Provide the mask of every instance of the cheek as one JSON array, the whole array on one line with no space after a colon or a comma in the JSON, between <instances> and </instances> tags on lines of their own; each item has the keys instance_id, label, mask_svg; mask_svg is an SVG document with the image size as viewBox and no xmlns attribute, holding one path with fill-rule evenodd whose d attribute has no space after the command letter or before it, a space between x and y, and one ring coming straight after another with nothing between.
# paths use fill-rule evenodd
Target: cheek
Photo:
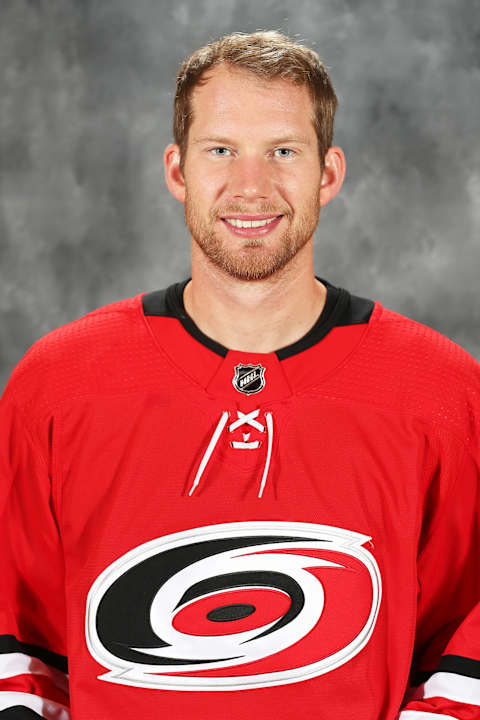
<instances>
[{"instance_id":1,"label":"cheek","mask_svg":"<svg viewBox=\"0 0 480 720\"><path fill-rule=\"evenodd\" d=\"M199 168L188 175L189 181L186 182L188 193L190 197L197 207L208 208L212 207L224 190L226 185L226 180L221 176L219 172L214 173L203 168Z\"/></svg>"},{"instance_id":2,"label":"cheek","mask_svg":"<svg viewBox=\"0 0 480 720\"><path fill-rule=\"evenodd\" d=\"M276 182L277 187L285 194L289 195L295 203L301 203L316 193L320 187L321 175L319 168L316 165L312 166L307 163L298 166L293 170L287 167L282 169L277 173Z\"/></svg>"}]
</instances>

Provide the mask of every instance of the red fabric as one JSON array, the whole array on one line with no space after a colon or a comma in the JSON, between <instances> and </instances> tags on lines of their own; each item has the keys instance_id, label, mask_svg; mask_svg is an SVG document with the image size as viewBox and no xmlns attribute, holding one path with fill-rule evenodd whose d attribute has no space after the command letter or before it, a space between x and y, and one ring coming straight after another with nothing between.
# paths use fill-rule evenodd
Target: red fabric
<instances>
[{"instance_id":1,"label":"red fabric","mask_svg":"<svg viewBox=\"0 0 480 720\"><path fill-rule=\"evenodd\" d=\"M2 693L6 691L33 694L67 707L69 706L69 697L48 678L44 676L35 674L22 674L6 679L0 679L0 698L2 697Z\"/></svg>"},{"instance_id":2,"label":"red fabric","mask_svg":"<svg viewBox=\"0 0 480 720\"><path fill-rule=\"evenodd\" d=\"M242 720L260 711L263 720L310 717L320 720L394 720L400 711L413 655L416 670L434 672L443 651L480 661L478 625L469 614L480 596L478 565L479 367L472 357L437 333L377 305L368 324L335 328L315 346L280 362L275 355L230 352L223 359L191 337L175 318L144 318L139 297L104 308L52 333L35 344L13 374L1 404L0 486L1 597L0 632L69 657L73 720L154 717ZM128 684L128 661L119 660L115 682L105 678L113 669L92 654L85 633L87 607L100 598L99 579L129 563L129 553L163 551L167 536L204 538L205 528L217 527L216 538L224 538L241 523L254 535L254 523L287 524L292 537L308 524L320 534L330 528L337 543L332 554L324 539L321 552L300 545L263 555L259 547L231 560L231 572L247 562L269 568L279 607L252 580L236 587L232 612L250 614L206 635L208 612L229 604L226 587L192 590L172 627L203 642L208 655L215 640L229 638L227 625L245 632L256 628L252 606L267 603L258 613L259 625L276 622L290 607L293 644L278 630L265 635L266 654L234 666L165 670L164 677L230 678L297 669L341 651L357 638L374 604L375 565L379 573L382 597L369 639L350 659L308 679L245 689L168 690ZM187 494L222 411L230 412L229 423L256 408L263 427L267 411L273 416L273 452L263 498L257 497L266 459L268 435L250 426L222 433L193 497ZM128 620L111 628L113 648L134 648L141 627L156 620L144 607L146 591L140 582L130 606L118 608ZM248 397L235 390L232 380L238 362L265 367L265 391ZM466 720L475 718L473 707L445 700L416 702L412 709L441 712ZM242 440L245 432L260 448L236 450L230 442ZM298 629L307 606L311 627L304 637ZM306 589L303 601L291 582ZM195 597L217 597L219 605Z\"/></svg>"}]
</instances>

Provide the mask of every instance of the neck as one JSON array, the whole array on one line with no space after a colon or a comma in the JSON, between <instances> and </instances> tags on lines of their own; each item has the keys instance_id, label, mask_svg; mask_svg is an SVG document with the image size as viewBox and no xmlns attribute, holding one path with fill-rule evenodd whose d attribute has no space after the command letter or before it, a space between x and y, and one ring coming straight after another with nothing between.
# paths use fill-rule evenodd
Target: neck
<instances>
[{"instance_id":1,"label":"neck","mask_svg":"<svg viewBox=\"0 0 480 720\"><path fill-rule=\"evenodd\" d=\"M207 261L199 249L193 245L192 280L185 288L184 301L186 311L203 333L230 349L259 353L269 353L296 342L314 325L323 309L326 298L326 289L314 276L312 242L303 247L287 266L270 278L257 281L243 281L231 277Z\"/></svg>"}]
</instances>

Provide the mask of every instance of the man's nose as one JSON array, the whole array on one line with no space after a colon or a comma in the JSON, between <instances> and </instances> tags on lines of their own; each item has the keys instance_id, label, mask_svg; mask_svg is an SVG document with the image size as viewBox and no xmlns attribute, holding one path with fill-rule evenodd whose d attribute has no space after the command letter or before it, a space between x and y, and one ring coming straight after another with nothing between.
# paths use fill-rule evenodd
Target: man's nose
<instances>
[{"instance_id":1,"label":"man's nose","mask_svg":"<svg viewBox=\"0 0 480 720\"><path fill-rule=\"evenodd\" d=\"M260 198L267 198L271 196L273 181L267 158L245 156L237 158L233 164L230 179L230 190L234 198L249 200Z\"/></svg>"}]
</instances>

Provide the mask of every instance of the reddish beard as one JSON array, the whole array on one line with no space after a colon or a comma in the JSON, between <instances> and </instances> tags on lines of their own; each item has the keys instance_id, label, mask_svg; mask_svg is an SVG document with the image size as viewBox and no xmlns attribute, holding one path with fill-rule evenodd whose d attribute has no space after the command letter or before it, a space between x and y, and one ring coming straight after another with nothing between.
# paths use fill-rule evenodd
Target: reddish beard
<instances>
[{"instance_id":1,"label":"reddish beard","mask_svg":"<svg viewBox=\"0 0 480 720\"><path fill-rule=\"evenodd\" d=\"M277 208L264 204L253 211L238 204L211 211L208 215L207 219L203 219L187 190L185 200L185 220L193 239L210 261L217 267L236 279L245 280L262 280L272 276L283 268L305 245L312 237L317 224L320 212L320 202L313 199L307 211L296 220L290 208ZM281 223L288 223L280 237L276 239L272 247L269 236L239 240L238 245L233 251L221 236L222 228L217 227L220 218L233 214L283 215Z\"/></svg>"}]
</instances>

